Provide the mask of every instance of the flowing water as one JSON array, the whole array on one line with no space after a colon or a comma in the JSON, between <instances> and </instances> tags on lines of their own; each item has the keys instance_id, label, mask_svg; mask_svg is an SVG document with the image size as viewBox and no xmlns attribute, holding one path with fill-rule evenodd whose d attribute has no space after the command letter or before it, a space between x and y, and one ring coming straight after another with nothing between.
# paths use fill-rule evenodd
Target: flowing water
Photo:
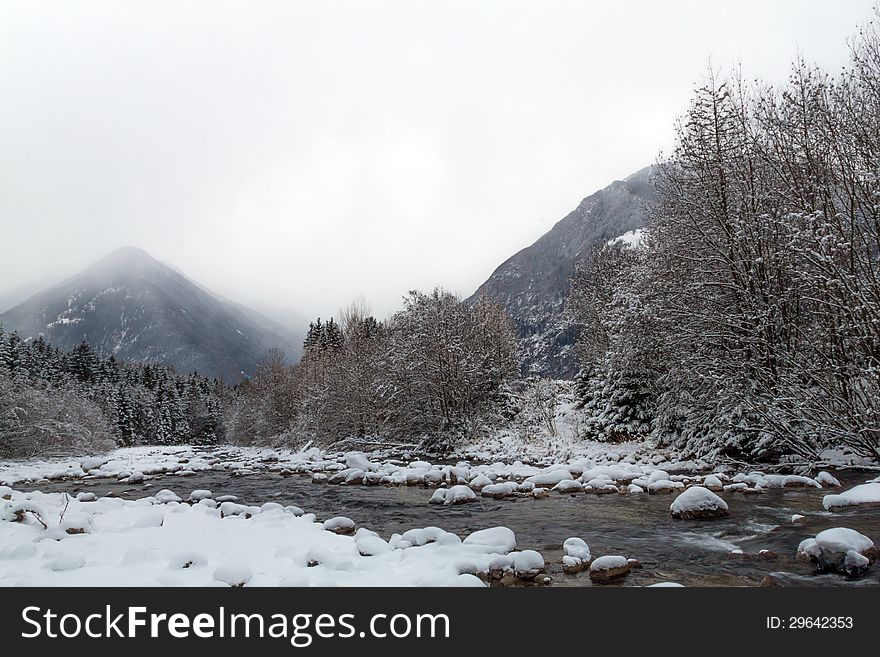
<instances>
[{"instance_id":1,"label":"flowing water","mask_svg":"<svg viewBox=\"0 0 880 657\"><path fill-rule=\"evenodd\" d=\"M339 486L312 483L308 477L262 473L234 478L225 472L211 471L185 477L172 475L156 478L136 487L103 479L20 485L15 488L59 492L92 491L101 496L110 492L125 498L145 497L166 487L184 498L194 489L210 489L214 495L235 495L244 504L259 504L269 501L296 505L322 519L341 514L387 538L393 533L417 527L438 526L463 537L472 531L502 524L515 531L519 549L536 549L544 556L554 586L590 586L588 574L567 575L561 572L562 541L576 535L589 543L593 556L615 554L638 559L643 566L620 583L629 586L671 581L690 586L758 586L768 575L778 584L819 586L836 585L880 585L880 565L875 564L867 576L853 582L837 575L817 575L812 567L793 558L800 541L830 527L843 526L854 528L880 544L880 509L868 508L832 514L823 511L821 502L828 489L774 489L759 495L723 494L730 507L730 518L698 521L672 520L668 510L674 495L553 495L545 499L515 498L500 500L481 498L476 502L452 507L427 504L434 490L425 487ZM836 473L846 488L867 480L866 473ZM790 520L793 513L806 516L795 524ZM745 555L730 554L739 548Z\"/></svg>"}]
</instances>

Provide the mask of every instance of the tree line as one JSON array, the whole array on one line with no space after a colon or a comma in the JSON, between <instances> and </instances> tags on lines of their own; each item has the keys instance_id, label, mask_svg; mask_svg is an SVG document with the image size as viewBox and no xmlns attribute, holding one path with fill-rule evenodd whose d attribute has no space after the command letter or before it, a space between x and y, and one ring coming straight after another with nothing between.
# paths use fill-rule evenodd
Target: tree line
<instances>
[{"instance_id":1,"label":"tree line","mask_svg":"<svg viewBox=\"0 0 880 657\"><path fill-rule=\"evenodd\" d=\"M224 439L223 406L224 385L196 374L182 375L169 368L148 364L122 364L112 357L104 360L85 342L68 352L53 346L40 337L24 341L16 332L5 332L0 326L0 458L84 452L143 443L160 444L212 444Z\"/></svg>"},{"instance_id":2,"label":"tree line","mask_svg":"<svg viewBox=\"0 0 880 657\"><path fill-rule=\"evenodd\" d=\"M312 322L305 340L303 357L295 366L286 365L283 352L271 353L252 379L239 386L227 416L230 434L243 441L285 441L294 435L327 444L340 440L414 442L430 448L445 449L463 435L475 432L496 409L505 383L517 375L516 332L502 307L483 298L468 305L450 292L438 288L429 293L411 291L404 299L404 308L382 322L371 315L365 302L353 303L336 319Z\"/></svg>"},{"instance_id":3,"label":"tree line","mask_svg":"<svg viewBox=\"0 0 880 657\"><path fill-rule=\"evenodd\" d=\"M608 439L650 435L692 454L755 456L790 454L817 461L827 449L846 449L864 457L880 458L880 33L871 23L852 40L850 63L834 76L801 59L794 62L788 82L780 86L745 80L739 71L723 78L711 72L678 124L676 149L657 166L652 178L658 194L642 249L609 244L595 250L579 264L573 280L572 311L582 328L579 347L584 367L579 380L582 403L593 410L593 431Z\"/></svg>"}]
</instances>

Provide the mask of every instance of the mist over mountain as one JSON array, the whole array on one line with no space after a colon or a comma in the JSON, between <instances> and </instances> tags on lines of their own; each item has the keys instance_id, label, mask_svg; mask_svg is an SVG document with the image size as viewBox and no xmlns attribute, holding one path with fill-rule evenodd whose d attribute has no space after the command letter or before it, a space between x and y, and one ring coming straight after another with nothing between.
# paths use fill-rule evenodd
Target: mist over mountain
<instances>
[{"instance_id":1,"label":"mist over mountain","mask_svg":"<svg viewBox=\"0 0 880 657\"><path fill-rule=\"evenodd\" d=\"M36 294L0 315L0 322L5 329L18 331L25 339L43 335L46 340L63 349L71 349L83 341L89 342L103 358L112 355L121 360L153 363L171 366L182 372L194 372L235 382L253 374L260 359L272 348L283 349L292 360L299 357L303 335L246 307L213 294L172 267L158 261L141 249L128 247L119 249L77 274Z\"/></svg>"},{"instance_id":2,"label":"mist over mountain","mask_svg":"<svg viewBox=\"0 0 880 657\"><path fill-rule=\"evenodd\" d=\"M484 295L501 303L516 324L523 356L523 374L570 378L577 373L578 366L574 351L576 333L565 313L571 275L580 256L592 247L646 225L645 203L651 200L653 192L649 182L652 167L646 167L623 180L615 182L582 200L578 207L557 223L534 243L518 252L500 265L477 290L471 299Z\"/></svg>"}]
</instances>

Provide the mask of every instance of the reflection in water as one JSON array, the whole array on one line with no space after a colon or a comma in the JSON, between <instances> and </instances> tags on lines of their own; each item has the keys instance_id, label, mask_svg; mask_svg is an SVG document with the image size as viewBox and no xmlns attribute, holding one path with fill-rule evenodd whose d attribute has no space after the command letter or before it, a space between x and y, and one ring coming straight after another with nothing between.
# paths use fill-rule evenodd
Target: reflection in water
<instances>
[{"instance_id":1,"label":"reflection in water","mask_svg":"<svg viewBox=\"0 0 880 657\"><path fill-rule=\"evenodd\" d=\"M192 489L209 489L216 495L237 495L242 503L255 504L271 501L296 505L323 518L342 514L388 538L394 532L434 525L463 537L472 531L501 524L515 531L519 548L541 551L557 586L590 586L586 573L570 576L561 573L562 541L575 535L587 541L594 556L617 554L638 559L643 567L621 582L626 585L645 585L661 581L674 581L687 585L757 585L769 574L780 583L806 585L880 585L880 566L875 565L867 577L852 583L835 575L816 576L810 565L796 561L793 556L800 541L834 525L852 527L880 543L880 510L874 508L831 514L822 511L821 500L827 490L805 489L772 490L760 495L724 494L732 516L712 521L674 521L668 513L672 495L554 495L544 499L519 498L501 501L482 498L467 505L448 507L427 504L433 490L420 487L375 487L311 484L309 477L264 473L234 478L223 472L207 472L188 477L169 475L136 487L103 479L16 486L21 490L38 489L48 492L90 490L100 495L111 491L125 498L140 498L167 487L185 498ZM863 481L865 477L846 473L840 477L846 487ZM794 513L807 516L796 524L790 521ZM743 550L743 555L730 554L734 550Z\"/></svg>"}]
</instances>

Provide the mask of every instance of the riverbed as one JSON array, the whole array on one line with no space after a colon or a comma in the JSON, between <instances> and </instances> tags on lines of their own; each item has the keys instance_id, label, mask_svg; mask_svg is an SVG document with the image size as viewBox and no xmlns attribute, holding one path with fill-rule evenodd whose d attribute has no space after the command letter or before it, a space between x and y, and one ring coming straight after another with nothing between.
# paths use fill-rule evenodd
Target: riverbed
<instances>
[{"instance_id":1,"label":"riverbed","mask_svg":"<svg viewBox=\"0 0 880 657\"><path fill-rule=\"evenodd\" d=\"M587 541L594 556L617 554L638 560L642 566L618 584L630 586L674 582L689 586L753 586L773 584L807 586L859 586L880 584L880 568L875 564L867 576L853 581L837 575L818 575L812 565L794 559L800 541L830 527L847 526L880 541L880 509L862 508L833 513L823 511L822 498L830 490L812 488L772 489L759 494L723 493L731 516L713 520L689 521L672 519L668 508L675 494L553 494L545 498L518 497L499 500L484 498L458 506L429 505L433 488L422 486L374 486L313 483L308 476L261 472L238 477L222 471L207 471L188 476L170 475L155 477L138 486L102 478L19 484L16 489L76 493L88 491L100 496L110 494L128 499L142 498L168 488L185 499L192 490L209 489L214 496L235 495L241 503L258 505L269 501L295 505L324 519L342 514L385 537L414 528L436 526L462 536L487 527L502 525L515 531L518 550L535 549L543 555L554 586L591 586L588 574L567 575L562 572L562 542L573 535ZM843 471L835 473L845 488L866 481L866 473ZM793 523L793 514L805 516Z\"/></svg>"}]
</instances>

